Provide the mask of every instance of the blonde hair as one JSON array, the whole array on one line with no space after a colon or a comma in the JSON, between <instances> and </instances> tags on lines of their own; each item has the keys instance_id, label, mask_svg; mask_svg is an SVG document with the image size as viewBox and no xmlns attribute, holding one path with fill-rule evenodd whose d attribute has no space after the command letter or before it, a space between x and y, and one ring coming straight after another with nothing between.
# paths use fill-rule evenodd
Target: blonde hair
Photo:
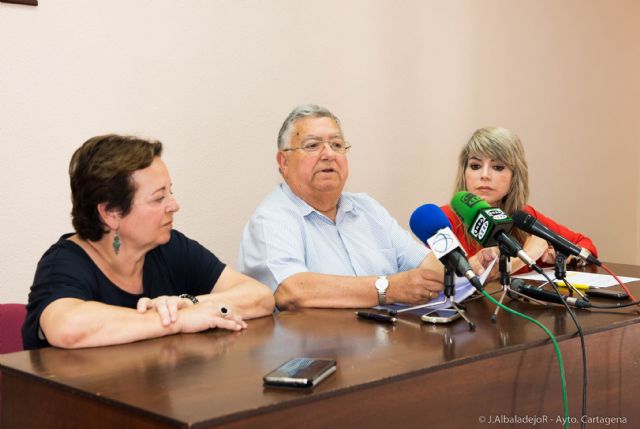
<instances>
[{"instance_id":1,"label":"blonde hair","mask_svg":"<svg viewBox=\"0 0 640 429\"><path fill-rule=\"evenodd\" d=\"M528 168L522 143L516 134L505 128L493 127L485 127L475 131L471 137L462 149L459 156L454 192L467 191L465 173L469 158L486 156L492 160L501 161L510 168L513 174L508 192L499 203L499 208L511 216L515 211L522 210L527 203L529 197ZM528 235L519 230L514 231L514 235L523 243ZM467 235L467 241L474 242L471 237Z\"/></svg>"}]
</instances>

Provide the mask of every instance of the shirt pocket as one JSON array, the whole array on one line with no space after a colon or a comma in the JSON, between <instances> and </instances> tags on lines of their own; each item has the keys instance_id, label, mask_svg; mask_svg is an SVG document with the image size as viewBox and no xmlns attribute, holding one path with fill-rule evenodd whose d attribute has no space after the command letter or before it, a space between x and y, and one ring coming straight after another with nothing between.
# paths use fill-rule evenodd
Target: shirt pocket
<instances>
[{"instance_id":1,"label":"shirt pocket","mask_svg":"<svg viewBox=\"0 0 640 429\"><path fill-rule=\"evenodd\" d=\"M391 275L398 273L397 254L395 248L376 248L354 247L351 252L354 268L358 276L375 275Z\"/></svg>"}]
</instances>

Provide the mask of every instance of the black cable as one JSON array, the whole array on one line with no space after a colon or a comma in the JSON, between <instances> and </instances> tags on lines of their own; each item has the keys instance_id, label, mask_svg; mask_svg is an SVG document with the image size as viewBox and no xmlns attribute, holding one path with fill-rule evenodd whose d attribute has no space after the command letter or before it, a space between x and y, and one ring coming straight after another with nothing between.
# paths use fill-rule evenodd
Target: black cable
<instances>
[{"instance_id":1,"label":"black cable","mask_svg":"<svg viewBox=\"0 0 640 429\"><path fill-rule=\"evenodd\" d=\"M636 301L634 301L629 303L610 306L597 305L590 303L589 308L602 309L613 309L629 307L634 306L640 304L640 300Z\"/></svg>"},{"instance_id":2,"label":"black cable","mask_svg":"<svg viewBox=\"0 0 640 429\"><path fill-rule=\"evenodd\" d=\"M583 332L581 326L577 320L574 312L570 308L567 303L563 300L564 305L576 325L580 338L583 368L583 384L582 407L582 412L581 427L584 428L586 424L587 408L586 410L587 392L587 370L586 349ZM556 283L551 281L551 284L557 294L561 296L560 292ZM566 277L563 280L567 286L573 287ZM551 280L546 275L547 280Z\"/></svg>"},{"instance_id":3,"label":"black cable","mask_svg":"<svg viewBox=\"0 0 640 429\"><path fill-rule=\"evenodd\" d=\"M575 324L579 335L582 355L583 372L582 395L582 410L581 427L585 428L586 424L587 408L586 404L587 396L587 369L586 348L582 329L574 313L568 304L564 299L561 299L562 303ZM535 271L544 276L545 278L553 288L556 293L562 298L563 296L560 292L556 283L549 278L545 272L536 265L533 266ZM569 287L569 284L566 278L563 280Z\"/></svg>"},{"instance_id":4,"label":"black cable","mask_svg":"<svg viewBox=\"0 0 640 429\"><path fill-rule=\"evenodd\" d=\"M479 291L493 303L505 311L515 315L531 322L542 329L550 338L557 356L560 373L560 378L562 390L563 402L563 408L565 416L564 428L569 429L569 425L570 419L568 405L568 399L564 366L562 355L559 345L555 337L551 331L539 321L525 314L519 312L503 304L496 300L483 289Z\"/></svg>"}]
</instances>

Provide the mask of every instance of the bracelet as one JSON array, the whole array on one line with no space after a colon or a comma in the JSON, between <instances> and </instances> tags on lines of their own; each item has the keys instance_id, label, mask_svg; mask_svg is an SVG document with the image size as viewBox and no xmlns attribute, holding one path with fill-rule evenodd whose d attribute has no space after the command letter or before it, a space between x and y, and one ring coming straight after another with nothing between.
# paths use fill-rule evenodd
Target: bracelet
<instances>
[{"instance_id":1,"label":"bracelet","mask_svg":"<svg viewBox=\"0 0 640 429\"><path fill-rule=\"evenodd\" d=\"M190 300L193 304L198 304L199 302L198 298L190 294L182 294L177 297L186 299Z\"/></svg>"}]
</instances>

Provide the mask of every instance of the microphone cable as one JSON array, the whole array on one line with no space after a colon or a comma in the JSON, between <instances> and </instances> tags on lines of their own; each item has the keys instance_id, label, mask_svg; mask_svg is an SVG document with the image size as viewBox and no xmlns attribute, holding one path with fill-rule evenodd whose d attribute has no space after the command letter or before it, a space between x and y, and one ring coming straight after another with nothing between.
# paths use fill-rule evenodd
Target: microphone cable
<instances>
[{"instance_id":1,"label":"microphone cable","mask_svg":"<svg viewBox=\"0 0 640 429\"><path fill-rule=\"evenodd\" d=\"M627 303L621 304L621 303L614 305L597 305L592 303L586 298L585 298L583 306L579 308L589 309L587 308L601 309L613 309L624 308L634 306L640 304L640 300L634 301ZM571 285L571 283L566 279L563 280L566 284Z\"/></svg>"},{"instance_id":2,"label":"microphone cable","mask_svg":"<svg viewBox=\"0 0 640 429\"><path fill-rule=\"evenodd\" d=\"M606 306L591 304L587 307L585 308L604 309L615 309L628 307L635 306L639 304L640 304L640 301L634 301L632 302L623 304L619 304L614 306Z\"/></svg>"},{"instance_id":3,"label":"microphone cable","mask_svg":"<svg viewBox=\"0 0 640 429\"><path fill-rule=\"evenodd\" d=\"M580 341L582 359L583 371L582 394L582 404L581 411L582 413L581 424L582 429L586 426L587 407L587 385L588 375L587 366L586 349L583 330L577 319L575 314L561 294L556 283L550 279L550 277L535 263L532 268L544 277L551 285L555 292L561 299L562 303L576 326ZM567 282L566 277L563 281Z\"/></svg>"},{"instance_id":4,"label":"microphone cable","mask_svg":"<svg viewBox=\"0 0 640 429\"><path fill-rule=\"evenodd\" d=\"M559 366L562 390L563 402L563 407L565 418L565 428L569 429L569 423L570 419L569 416L567 392L564 365L560 349L556 339L549 329L540 322L533 318L510 308L499 302L490 294L483 289L479 291L488 299L497 306L506 311L533 323L542 329L552 341L557 357Z\"/></svg>"},{"instance_id":5,"label":"microphone cable","mask_svg":"<svg viewBox=\"0 0 640 429\"><path fill-rule=\"evenodd\" d=\"M630 292L628 288L624 286L624 283L613 273L605 266L606 271L610 273L618 282L629 296L632 301L628 303L619 303L615 305L599 305L591 303L590 300L587 299L583 308L606 309L614 309L630 307L635 306L640 304L640 300L636 300ZM572 284L566 279L562 280L568 285ZM558 287L552 282L550 283L556 288ZM546 275L542 274L548 279ZM601 265L604 267L604 264Z\"/></svg>"},{"instance_id":6,"label":"microphone cable","mask_svg":"<svg viewBox=\"0 0 640 429\"><path fill-rule=\"evenodd\" d=\"M618 276L611 271L603 262L601 265L601 267L615 279L632 300L633 301L637 301L636 299L630 291L618 277Z\"/></svg>"}]
</instances>

